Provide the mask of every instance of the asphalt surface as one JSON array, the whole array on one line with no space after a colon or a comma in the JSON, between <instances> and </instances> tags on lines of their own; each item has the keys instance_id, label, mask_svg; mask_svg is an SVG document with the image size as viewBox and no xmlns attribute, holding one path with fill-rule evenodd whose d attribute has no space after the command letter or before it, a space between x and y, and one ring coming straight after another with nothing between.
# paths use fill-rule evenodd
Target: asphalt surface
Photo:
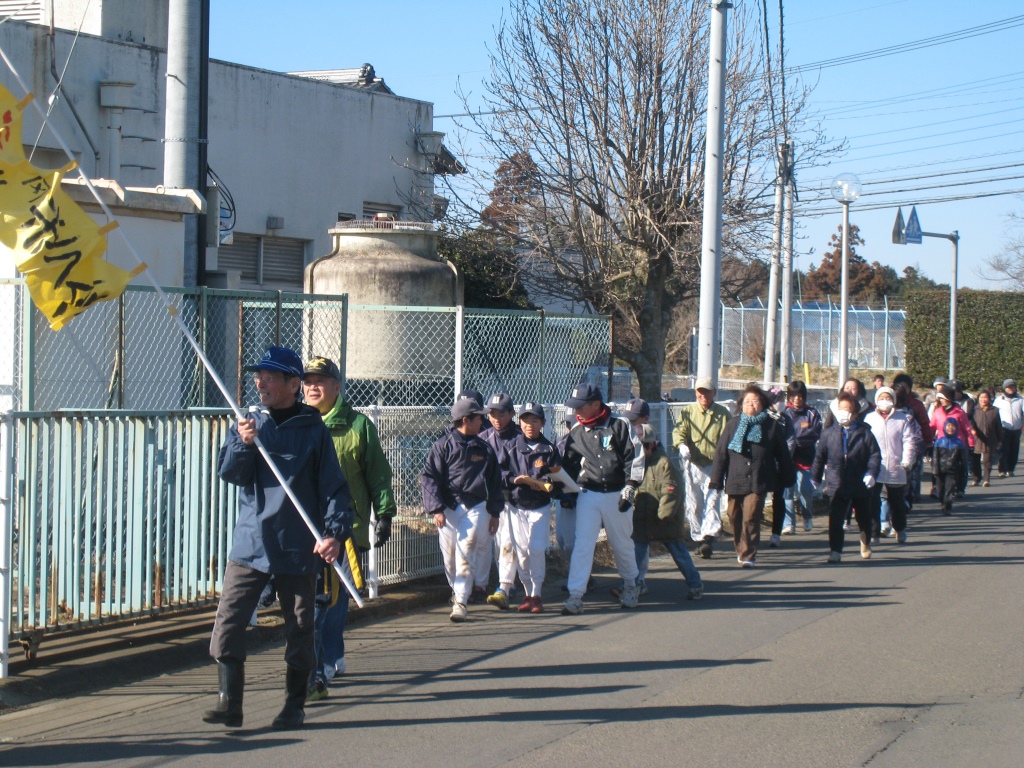
<instances>
[{"instance_id":1,"label":"asphalt surface","mask_svg":"<svg viewBox=\"0 0 1024 768\"><path fill-rule=\"evenodd\" d=\"M308 706L304 730L280 733L268 728L283 699L283 665L280 642L266 644L248 659L244 728L233 731L202 724L200 712L214 702L215 668L206 660L156 676L0 713L0 765L249 765L470 766L760 766L1022 766L1024 753L1024 481L1009 478L974 490L946 518L930 503L913 513L906 546L885 539L870 560L862 561L851 535L842 565L830 566L823 517L812 532L786 537L780 550L763 549L754 570L741 570L728 550L698 563L707 587L703 602L686 602L684 583L668 558L653 560L648 593L636 611L621 611L608 595L612 574L602 573L581 617L560 616L554 586L547 613L530 617L473 605L467 624L450 624L443 606L356 626L347 636L347 672L327 700Z\"/></svg>"}]
</instances>

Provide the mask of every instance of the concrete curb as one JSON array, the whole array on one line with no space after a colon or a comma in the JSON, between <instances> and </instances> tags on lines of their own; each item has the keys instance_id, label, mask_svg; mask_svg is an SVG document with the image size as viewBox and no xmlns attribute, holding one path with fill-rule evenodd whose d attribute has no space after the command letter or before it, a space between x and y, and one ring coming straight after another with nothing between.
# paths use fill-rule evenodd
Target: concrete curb
<instances>
[{"instance_id":1,"label":"concrete curb","mask_svg":"<svg viewBox=\"0 0 1024 768\"><path fill-rule=\"evenodd\" d=\"M14 655L19 652L16 644L11 647L10 677L0 680L0 712L70 695L123 684L161 674L169 670L207 661L209 639L217 609L213 606L202 610L170 614L45 637L34 663ZM367 603L363 609L351 607L348 620L350 626L400 615L408 611L445 604L450 596L450 590L443 576L413 584L406 584ZM251 652L260 646L283 641L283 625L278 607L261 612L256 626L250 627L247 643Z\"/></svg>"}]
</instances>

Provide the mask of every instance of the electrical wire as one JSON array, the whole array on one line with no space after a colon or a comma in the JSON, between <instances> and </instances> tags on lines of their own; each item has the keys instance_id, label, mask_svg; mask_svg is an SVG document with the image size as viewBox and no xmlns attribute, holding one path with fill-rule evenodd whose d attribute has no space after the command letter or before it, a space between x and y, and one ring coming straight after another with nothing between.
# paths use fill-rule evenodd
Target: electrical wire
<instances>
[{"instance_id":1,"label":"electrical wire","mask_svg":"<svg viewBox=\"0 0 1024 768\"><path fill-rule=\"evenodd\" d=\"M901 53L924 49L1018 27L1024 25L1024 14L952 32L886 47L809 63L791 68L790 72L794 74L876 59Z\"/></svg>"},{"instance_id":2,"label":"electrical wire","mask_svg":"<svg viewBox=\"0 0 1024 768\"><path fill-rule=\"evenodd\" d=\"M1002 196L1024 194L1024 188L1013 189L964 195L924 198L905 199L900 201L888 201L856 206L855 210L860 211L878 210L902 206L934 204L988 198ZM801 216L811 218L835 214L836 210L834 205L826 207L800 211Z\"/></svg>"},{"instance_id":3,"label":"electrical wire","mask_svg":"<svg viewBox=\"0 0 1024 768\"><path fill-rule=\"evenodd\" d=\"M1018 106L984 113L976 114L918 125L899 128L895 128L869 133L844 137L848 140L851 140L913 130L918 130L931 127L996 115L1023 110L1024 106Z\"/></svg>"}]
</instances>

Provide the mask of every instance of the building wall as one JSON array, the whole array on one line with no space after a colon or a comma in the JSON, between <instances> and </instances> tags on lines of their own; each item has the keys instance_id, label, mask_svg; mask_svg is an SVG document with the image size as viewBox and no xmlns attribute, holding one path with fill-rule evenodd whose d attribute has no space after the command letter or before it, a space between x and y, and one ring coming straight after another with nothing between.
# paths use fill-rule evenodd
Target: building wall
<instances>
[{"instance_id":1,"label":"building wall","mask_svg":"<svg viewBox=\"0 0 1024 768\"><path fill-rule=\"evenodd\" d=\"M425 172L426 159L417 152L415 133L432 130L432 105L422 101L378 93L211 60L208 161L233 195L237 210L236 232L306 240L305 258L307 262L331 252L328 231L342 213L360 216L366 201L402 208L401 218L428 220L434 178ZM67 106L58 102L51 118L88 175L96 178L104 171L109 112L98 104L101 80L133 81L132 108L123 114L120 185L153 188L163 183L163 158L165 54L159 48L81 34L63 82L86 128L79 127ZM50 44L45 27L11 20L0 26L0 41L31 88L44 102L55 86L50 71ZM44 130L34 162L40 167L57 167L64 164L57 141ZM64 68L75 32L56 30L56 60L58 72ZM25 111L23 142L31 147L41 122L31 106ZM12 76L3 70L0 81L19 96L21 92ZM284 218L284 228L271 231L266 228L268 215ZM64 0L67 14L78 8L73 0ZM409 203L422 200L423 209ZM104 14L114 6L106 1ZM100 156L90 147L87 134Z\"/></svg>"}]
</instances>

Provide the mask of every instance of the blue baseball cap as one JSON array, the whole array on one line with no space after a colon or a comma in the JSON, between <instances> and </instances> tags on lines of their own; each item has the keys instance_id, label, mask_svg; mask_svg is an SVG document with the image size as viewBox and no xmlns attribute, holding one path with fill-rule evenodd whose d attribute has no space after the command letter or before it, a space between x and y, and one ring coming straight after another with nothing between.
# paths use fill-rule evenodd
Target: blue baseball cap
<instances>
[{"instance_id":1,"label":"blue baseball cap","mask_svg":"<svg viewBox=\"0 0 1024 768\"><path fill-rule=\"evenodd\" d=\"M577 385L572 391L571 395L565 402L566 406L576 409L592 401L599 401L603 402L603 396L599 388L589 383L584 382Z\"/></svg>"},{"instance_id":2,"label":"blue baseball cap","mask_svg":"<svg viewBox=\"0 0 1024 768\"><path fill-rule=\"evenodd\" d=\"M253 372L263 370L270 370L279 371L291 376L303 377L303 364L300 357L290 348L272 346L268 348L261 360L255 364L243 367L245 371Z\"/></svg>"},{"instance_id":3,"label":"blue baseball cap","mask_svg":"<svg viewBox=\"0 0 1024 768\"><path fill-rule=\"evenodd\" d=\"M649 404L643 399L637 398L629 401L626 408L622 413L631 423L639 418L650 416L650 411Z\"/></svg>"},{"instance_id":4,"label":"blue baseball cap","mask_svg":"<svg viewBox=\"0 0 1024 768\"><path fill-rule=\"evenodd\" d=\"M519 414L520 417L527 414L532 415L546 421L545 413L542 404L534 402L528 402L523 404Z\"/></svg>"},{"instance_id":5,"label":"blue baseball cap","mask_svg":"<svg viewBox=\"0 0 1024 768\"><path fill-rule=\"evenodd\" d=\"M479 391L472 389L467 389L459 393L456 398L456 401L467 399L470 399L475 402L478 406L483 407L483 396Z\"/></svg>"},{"instance_id":6,"label":"blue baseball cap","mask_svg":"<svg viewBox=\"0 0 1024 768\"><path fill-rule=\"evenodd\" d=\"M496 393L489 398L485 406L488 411L496 410L510 413L514 412L514 405L510 396L504 393Z\"/></svg>"}]
</instances>

